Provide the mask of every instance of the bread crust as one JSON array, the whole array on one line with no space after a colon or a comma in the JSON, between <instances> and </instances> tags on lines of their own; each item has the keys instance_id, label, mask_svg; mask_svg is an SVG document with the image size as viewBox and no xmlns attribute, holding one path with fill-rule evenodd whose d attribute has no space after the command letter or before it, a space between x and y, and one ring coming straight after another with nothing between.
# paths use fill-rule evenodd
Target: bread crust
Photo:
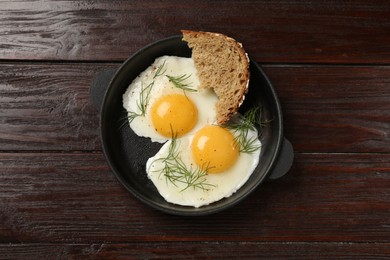
<instances>
[{"instance_id":1,"label":"bread crust","mask_svg":"<svg viewBox=\"0 0 390 260\"><path fill-rule=\"evenodd\" d=\"M220 33L207 32L199 31L181 30L183 36L183 40L187 42L192 51L192 56L196 66L201 84L201 88L212 88L219 98L217 105L217 124L225 124L238 110L244 100L248 90L250 74L249 69L249 59L247 54L243 48L242 44L232 38Z\"/></svg>"}]
</instances>

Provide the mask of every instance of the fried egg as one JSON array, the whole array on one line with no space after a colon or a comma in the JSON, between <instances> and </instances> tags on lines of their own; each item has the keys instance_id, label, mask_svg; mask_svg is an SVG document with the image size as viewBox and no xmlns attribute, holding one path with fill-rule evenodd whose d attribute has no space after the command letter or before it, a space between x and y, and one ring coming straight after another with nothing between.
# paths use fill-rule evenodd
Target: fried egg
<instances>
[{"instance_id":1,"label":"fried egg","mask_svg":"<svg viewBox=\"0 0 390 260\"><path fill-rule=\"evenodd\" d=\"M171 203L186 206L201 207L230 196L238 190L247 181L258 164L261 147L261 143L256 129L251 129L246 132L245 139L250 140L256 149L249 153L243 152L238 141L239 133L217 125L207 125L202 128L192 135L187 135L181 138L170 140L163 145L159 152L148 160L146 167L148 177L154 184L158 191L165 200Z\"/></svg>"},{"instance_id":2,"label":"fried egg","mask_svg":"<svg viewBox=\"0 0 390 260\"><path fill-rule=\"evenodd\" d=\"M156 59L154 63L138 76L130 85L123 96L123 105L127 112L131 129L139 136L148 137L154 142L158 142L163 143L170 139L174 136L179 137L196 132L200 128L205 125L211 124L216 121L216 112L215 105L218 99L214 92L208 89L199 89L199 81L193 59L189 58L170 56L163 56Z\"/></svg>"}]
</instances>

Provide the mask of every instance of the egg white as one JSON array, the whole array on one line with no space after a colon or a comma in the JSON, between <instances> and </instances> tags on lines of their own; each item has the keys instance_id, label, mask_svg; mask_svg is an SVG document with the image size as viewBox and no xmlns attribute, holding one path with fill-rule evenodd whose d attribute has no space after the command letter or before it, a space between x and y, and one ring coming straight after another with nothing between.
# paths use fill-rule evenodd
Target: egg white
<instances>
[{"instance_id":1,"label":"egg white","mask_svg":"<svg viewBox=\"0 0 390 260\"><path fill-rule=\"evenodd\" d=\"M250 154L246 153L240 153L236 163L230 168L222 173L208 174L204 176L206 184L211 184L204 189L191 187L186 188L187 184L178 182L172 183L161 173L161 169L165 166L161 159L167 157L172 140L165 143L157 154L149 159L146 166L148 177L154 184L158 191L165 200L171 203L186 206L192 206L197 208L214 202L230 196L246 183L258 164L261 148ZM180 158L184 162L188 169L197 167L192 155L191 146L193 135L188 135L176 140ZM256 137L255 145L262 147L256 130L248 132L248 138Z\"/></svg>"},{"instance_id":2,"label":"egg white","mask_svg":"<svg viewBox=\"0 0 390 260\"><path fill-rule=\"evenodd\" d=\"M192 134L205 125L216 122L216 112L215 105L218 99L214 92L208 89L199 89L200 82L196 72L195 64L192 58L188 58L172 56L163 56L156 59L154 63L138 76L130 85L123 96L123 107L129 112L141 113L138 105L140 102L140 91L154 81L145 115L136 117L130 122L130 127L138 136L149 137L154 142L158 142L163 143L169 139L159 134L154 127L151 118L151 107L156 100L165 95L174 94L185 94L195 105L198 111L198 120L195 126L188 134ZM166 75L178 77L185 74L191 76L184 81L190 84L191 88L196 89L198 92L192 92L186 91L176 88ZM153 79L159 66L163 66L163 70L164 74Z\"/></svg>"}]
</instances>

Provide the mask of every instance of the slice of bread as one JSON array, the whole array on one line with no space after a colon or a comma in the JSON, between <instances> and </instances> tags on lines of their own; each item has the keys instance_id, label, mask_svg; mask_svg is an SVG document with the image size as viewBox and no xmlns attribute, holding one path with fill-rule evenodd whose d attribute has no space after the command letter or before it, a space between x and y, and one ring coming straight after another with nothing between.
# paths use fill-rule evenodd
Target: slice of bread
<instances>
[{"instance_id":1,"label":"slice of bread","mask_svg":"<svg viewBox=\"0 0 390 260\"><path fill-rule=\"evenodd\" d=\"M223 34L197 31L182 30L183 40L187 42L192 51L192 57L195 63L200 81L200 88L212 88L219 99L216 109L217 111L217 123L220 124L226 123L237 111L243 102L249 83L249 59L241 44L229 37Z\"/></svg>"}]
</instances>

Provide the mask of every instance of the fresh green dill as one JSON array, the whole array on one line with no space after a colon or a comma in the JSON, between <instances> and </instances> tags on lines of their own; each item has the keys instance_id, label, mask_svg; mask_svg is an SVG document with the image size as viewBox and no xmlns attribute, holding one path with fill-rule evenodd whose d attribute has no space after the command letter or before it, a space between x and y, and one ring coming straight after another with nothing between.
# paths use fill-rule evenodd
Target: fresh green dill
<instances>
[{"instance_id":1,"label":"fresh green dill","mask_svg":"<svg viewBox=\"0 0 390 260\"><path fill-rule=\"evenodd\" d=\"M138 102L137 101L137 106L140 111L140 113L143 117L145 115L148 104L150 98L150 94L153 86L154 85L154 81L153 81L145 87L142 88L140 92L140 98Z\"/></svg>"},{"instance_id":2,"label":"fresh green dill","mask_svg":"<svg viewBox=\"0 0 390 260\"><path fill-rule=\"evenodd\" d=\"M179 183L185 184L185 187L180 191L184 191L191 187L195 189L209 190L210 188L215 187L215 185L208 183L205 177L210 167L206 167L206 169L202 169L198 167L189 167L184 163L179 154L178 145L178 141L176 138L172 138L169 148L167 156L163 158L156 159L156 161L162 161L163 167L154 171L160 171L160 176L163 175L166 179L166 181L171 183L177 187Z\"/></svg>"},{"instance_id":3,"label":"fresh green dill","mask_svg":"<svg viewBox=\"0 0 390 260\"><path fill-rule=\"evenodd\" d=\"M247 129L243 130L240 130L240 132L235 132L238 133L235 137L235 141L236 141L240 148L240 153L246 153L250 154L255 152L256 151L261 148L261 146L258 142L257 144L257 140L256 136L248 137L249 130Z\"/></svg>"},{"instance_id":4,"label":"fresh green dill","mask_svg":"<svg viewBox=\"0 0 390 260\"><path fill-rule=\"evenodd\" d=\"M240 152L245 153L252 153L259 149L260 149L261 145L257 143L257 139L255 136L251 137L248 136L250 130L256 130L256 124L263 127L266 122L262 122L261 117L262 112L260 107L254 107L246 112L243 116L236 121L226 124L226 127L232 130L235 134L235 140L240 148Z\"/></svg>"},{"instance_id":5,"label":"fresh green dill","mask_svg":"<svg viewBox=\"0 0 390 260\"><path fill-rule=\"evenodd\" d=\"M178 88L184 90L182 91L196 92L197 90L191 87L191 83L187 83L185 82L191 75L184 74L180 76L174 76L166 75L170 82L172 82L174 86Z\"/></svg>"},{"instance_id":6,"label":"fresh green dill","mask_svg":"<svg viewBox=\"0 0 390 260\"><path fill-rule=\"evenodd\" d=\"M255 124L259 122L261 112L259 107L254 107L246 112L239 120L232 122L228 122L230 123L226 125L228 129L232 129L237 131L241 131L254 130L255 128Z\"/></svg>"},{"instance_id":7,"label":"fresh green dill","mask_svg":"<svg viewBox=\"0 0 390 260\"><path fill-rule=\"evenodd\" d=\"M164 60L162 64L158 66L154 75L153 74L152 82L151 82L145 87L142 86L139 96L139 100L137 102L137 107L139 111L139 112L130 111L128 114L128 119L130 123L137 117L140 116L145 116L146 111L149 103L151 91L155 83L155 79L158 77L163 75L166 71L166 61Z\"/></svg>"},{"instance_id":8,"label":"fresh green dill","mask_svg":"<svg viewBox=\"0 0 390 260\"><path fill-rule=\"evenodd\" d=\"M166 72L166 68L167 69L165 65L166 65L166 61L165 59L162 65L161 63L160 67L159 65L156 72L153 78L154 79L162 75Z\"/></svg>"}]
</instances>

